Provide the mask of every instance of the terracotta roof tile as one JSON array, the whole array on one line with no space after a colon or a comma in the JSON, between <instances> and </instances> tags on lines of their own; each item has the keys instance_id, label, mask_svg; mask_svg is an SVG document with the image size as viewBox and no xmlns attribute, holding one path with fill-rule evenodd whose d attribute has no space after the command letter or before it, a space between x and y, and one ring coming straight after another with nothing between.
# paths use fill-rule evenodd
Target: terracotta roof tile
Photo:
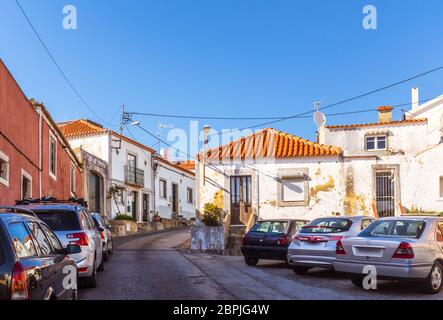
<instances>
[{"instance_id":1,"label":"terracotta roof tile","mask_svg":"<svg viewBox=\"0 0 443 320\"><path fill-rule=\"evenodd\" d=\"M256 133L236 140L232 142L207 151L207 160L219 160L237 158L243 159L264 158L284 158L305 157L338 156L344 154L341 148L320 144L286 133L270 128L266 128Z\"/></svg>"},{"instance_id":2,"label":"terracotta roof tile","mask_svg":"<svg viewBox=\"0 0 443 320\"><path fill-rule=\"evenodd\" d=\"M110 134L122 140L135 145L155 155L156 151L136 141L118 133L112 130L106 128L90 120L82 119L77 120L59 123L58 125L64 136L68 139L105 134Z\"/></svg>"},{"instance_id":3,"label":"terracotta roof tile","mask_svg":"<svg viewBox=\"0 0 443 320\"><path fill-rule=\"evenodd\" d=\"M359 124L337 125L329 126L325 126L325 128L330 129L356 129L366 127L387 126L397 126L411 124L415 124L426 123L428 119L409 119L407 120L396 121L386 122L381 122L371 123Z\"/></svg>"}]
</instances>

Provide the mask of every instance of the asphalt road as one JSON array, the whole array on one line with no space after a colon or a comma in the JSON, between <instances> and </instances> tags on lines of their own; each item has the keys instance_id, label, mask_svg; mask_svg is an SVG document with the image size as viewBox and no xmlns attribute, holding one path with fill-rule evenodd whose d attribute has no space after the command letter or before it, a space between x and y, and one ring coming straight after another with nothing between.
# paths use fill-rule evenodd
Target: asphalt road
<instances>
[{"instance_id":1,"label":"asphalt road","mask_svg":"<svg viewBox=\"0 0 443 320\"><path fill-rule=\"evenodd\" d=\"M115 252L110 261L105 265L105 271L99 274L99 286L95 289L80 289L80 300L112 300L116 299L129 300L159 300L163 299L182 300L193 300L208 299L212 300L241 299L251 300L272 299L286 300L291 299L351 299L381 299L443 299L443 293L436 295L426 295L417 290L416 285L379 281L377 290L366 291L353 286L348 279L331 271L315 270L304 276L295 275L292 270L287 268L285 263L270 261L260 261L257 267L249 267L244 264L242 257L230 257L201 254L189 254L179 247L190 238L189 230L184 229L140 236L124 237L117 239L115 246Z\"/></svg>"}]
</instances>

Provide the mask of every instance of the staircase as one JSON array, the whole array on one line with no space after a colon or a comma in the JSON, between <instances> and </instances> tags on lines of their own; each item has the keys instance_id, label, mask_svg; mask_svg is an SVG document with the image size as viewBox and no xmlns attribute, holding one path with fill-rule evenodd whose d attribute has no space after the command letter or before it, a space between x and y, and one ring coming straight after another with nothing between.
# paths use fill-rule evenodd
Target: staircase
<instances>
[{"instance_id":1,"label":"staircase","mask_svg":"<svg viewBox=\"0 0 443 320\"><path fill-rule=\"evenodd\" d=\"M246 226L242 225L231 225L230 227L229 225L229 230L226 241L225 255L232 256L242 256L241 251L242 239L246 232Z\"/></svg>"}]
</instances>

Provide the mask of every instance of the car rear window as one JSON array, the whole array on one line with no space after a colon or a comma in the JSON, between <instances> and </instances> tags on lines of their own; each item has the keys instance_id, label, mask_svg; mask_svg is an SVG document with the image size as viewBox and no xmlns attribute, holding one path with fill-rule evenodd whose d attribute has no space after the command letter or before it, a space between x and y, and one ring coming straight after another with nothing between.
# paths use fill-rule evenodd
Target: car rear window
<instances>
[{"instance_id":1,"label":"car rear window","mask_svg":"<svg viewBox=\"0 0 443 320\"><path fill-rule=\"evenodd\" d=\"M420 220L381 220L373 223L363 231L361 232L359 236L366 237L397 237L416 238L420 238L423 232L425 226L425 222Z\"/></svg>"},{"instance_id":2,"label":"car rear window","mask_svg":"<svg viewBox=\"0 0 443 320\"><path fill-rule=\"evenodd\" d=\"M54 231L64 231L81 230L78 218L74 211L34 211L38 217L43 221Z\"/></svg>"},{"instance_id":3,"label":"car rear window","mask_svg":"<svg viewBox=\"0 0 443 320\"><path fill-rule=\"evenodd\" d=\"M301 232L304 233L316 233L314 234L323 233L336 233L345 232L349 230L352 225L352 220L345 218L321 218L314 220L310 223L302 227Z\"/></svg>"},{"instance_id":4,"label":"car rear window","mask_svg":"<svg viewBox=\"0 0 443 320\"><path fill-rule=\"evenodd\" d=\"M287 229L288 225L288 221L262 221L264 222L259 222L255 224L251 230L251 232L270 233L284 233Z\"/></svg>"}]
</instances>

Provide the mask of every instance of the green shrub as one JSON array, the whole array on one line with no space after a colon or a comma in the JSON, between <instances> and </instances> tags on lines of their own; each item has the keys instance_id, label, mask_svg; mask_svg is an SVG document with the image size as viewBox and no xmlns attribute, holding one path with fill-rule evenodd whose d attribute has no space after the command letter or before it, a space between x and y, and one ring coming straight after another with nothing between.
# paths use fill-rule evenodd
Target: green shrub
<instances>
[{"instance_id":1,"label":"green shrub","mask_svg":"<svg viewBox=\"0 0 443 320\"><path fill-rule=\"evenodd\" d=\"M135 221L135 220L132 216L125 214L120 214L116 216L114 220L118 221L125 220L131 221Z\"/></svg>"},{"instance_id":2,"label":"green shrub","mask_svg":"<svg viewBox=\"0 0 443 320\"><path fill-rule=\"evenodd\" d=\"M221 226L223 222L223 210L215 205L210 203L206 203L208 204L205 204L204 209L202 221L206 226L208 226L212 227Z\"/></svg>"}]
</instances>

